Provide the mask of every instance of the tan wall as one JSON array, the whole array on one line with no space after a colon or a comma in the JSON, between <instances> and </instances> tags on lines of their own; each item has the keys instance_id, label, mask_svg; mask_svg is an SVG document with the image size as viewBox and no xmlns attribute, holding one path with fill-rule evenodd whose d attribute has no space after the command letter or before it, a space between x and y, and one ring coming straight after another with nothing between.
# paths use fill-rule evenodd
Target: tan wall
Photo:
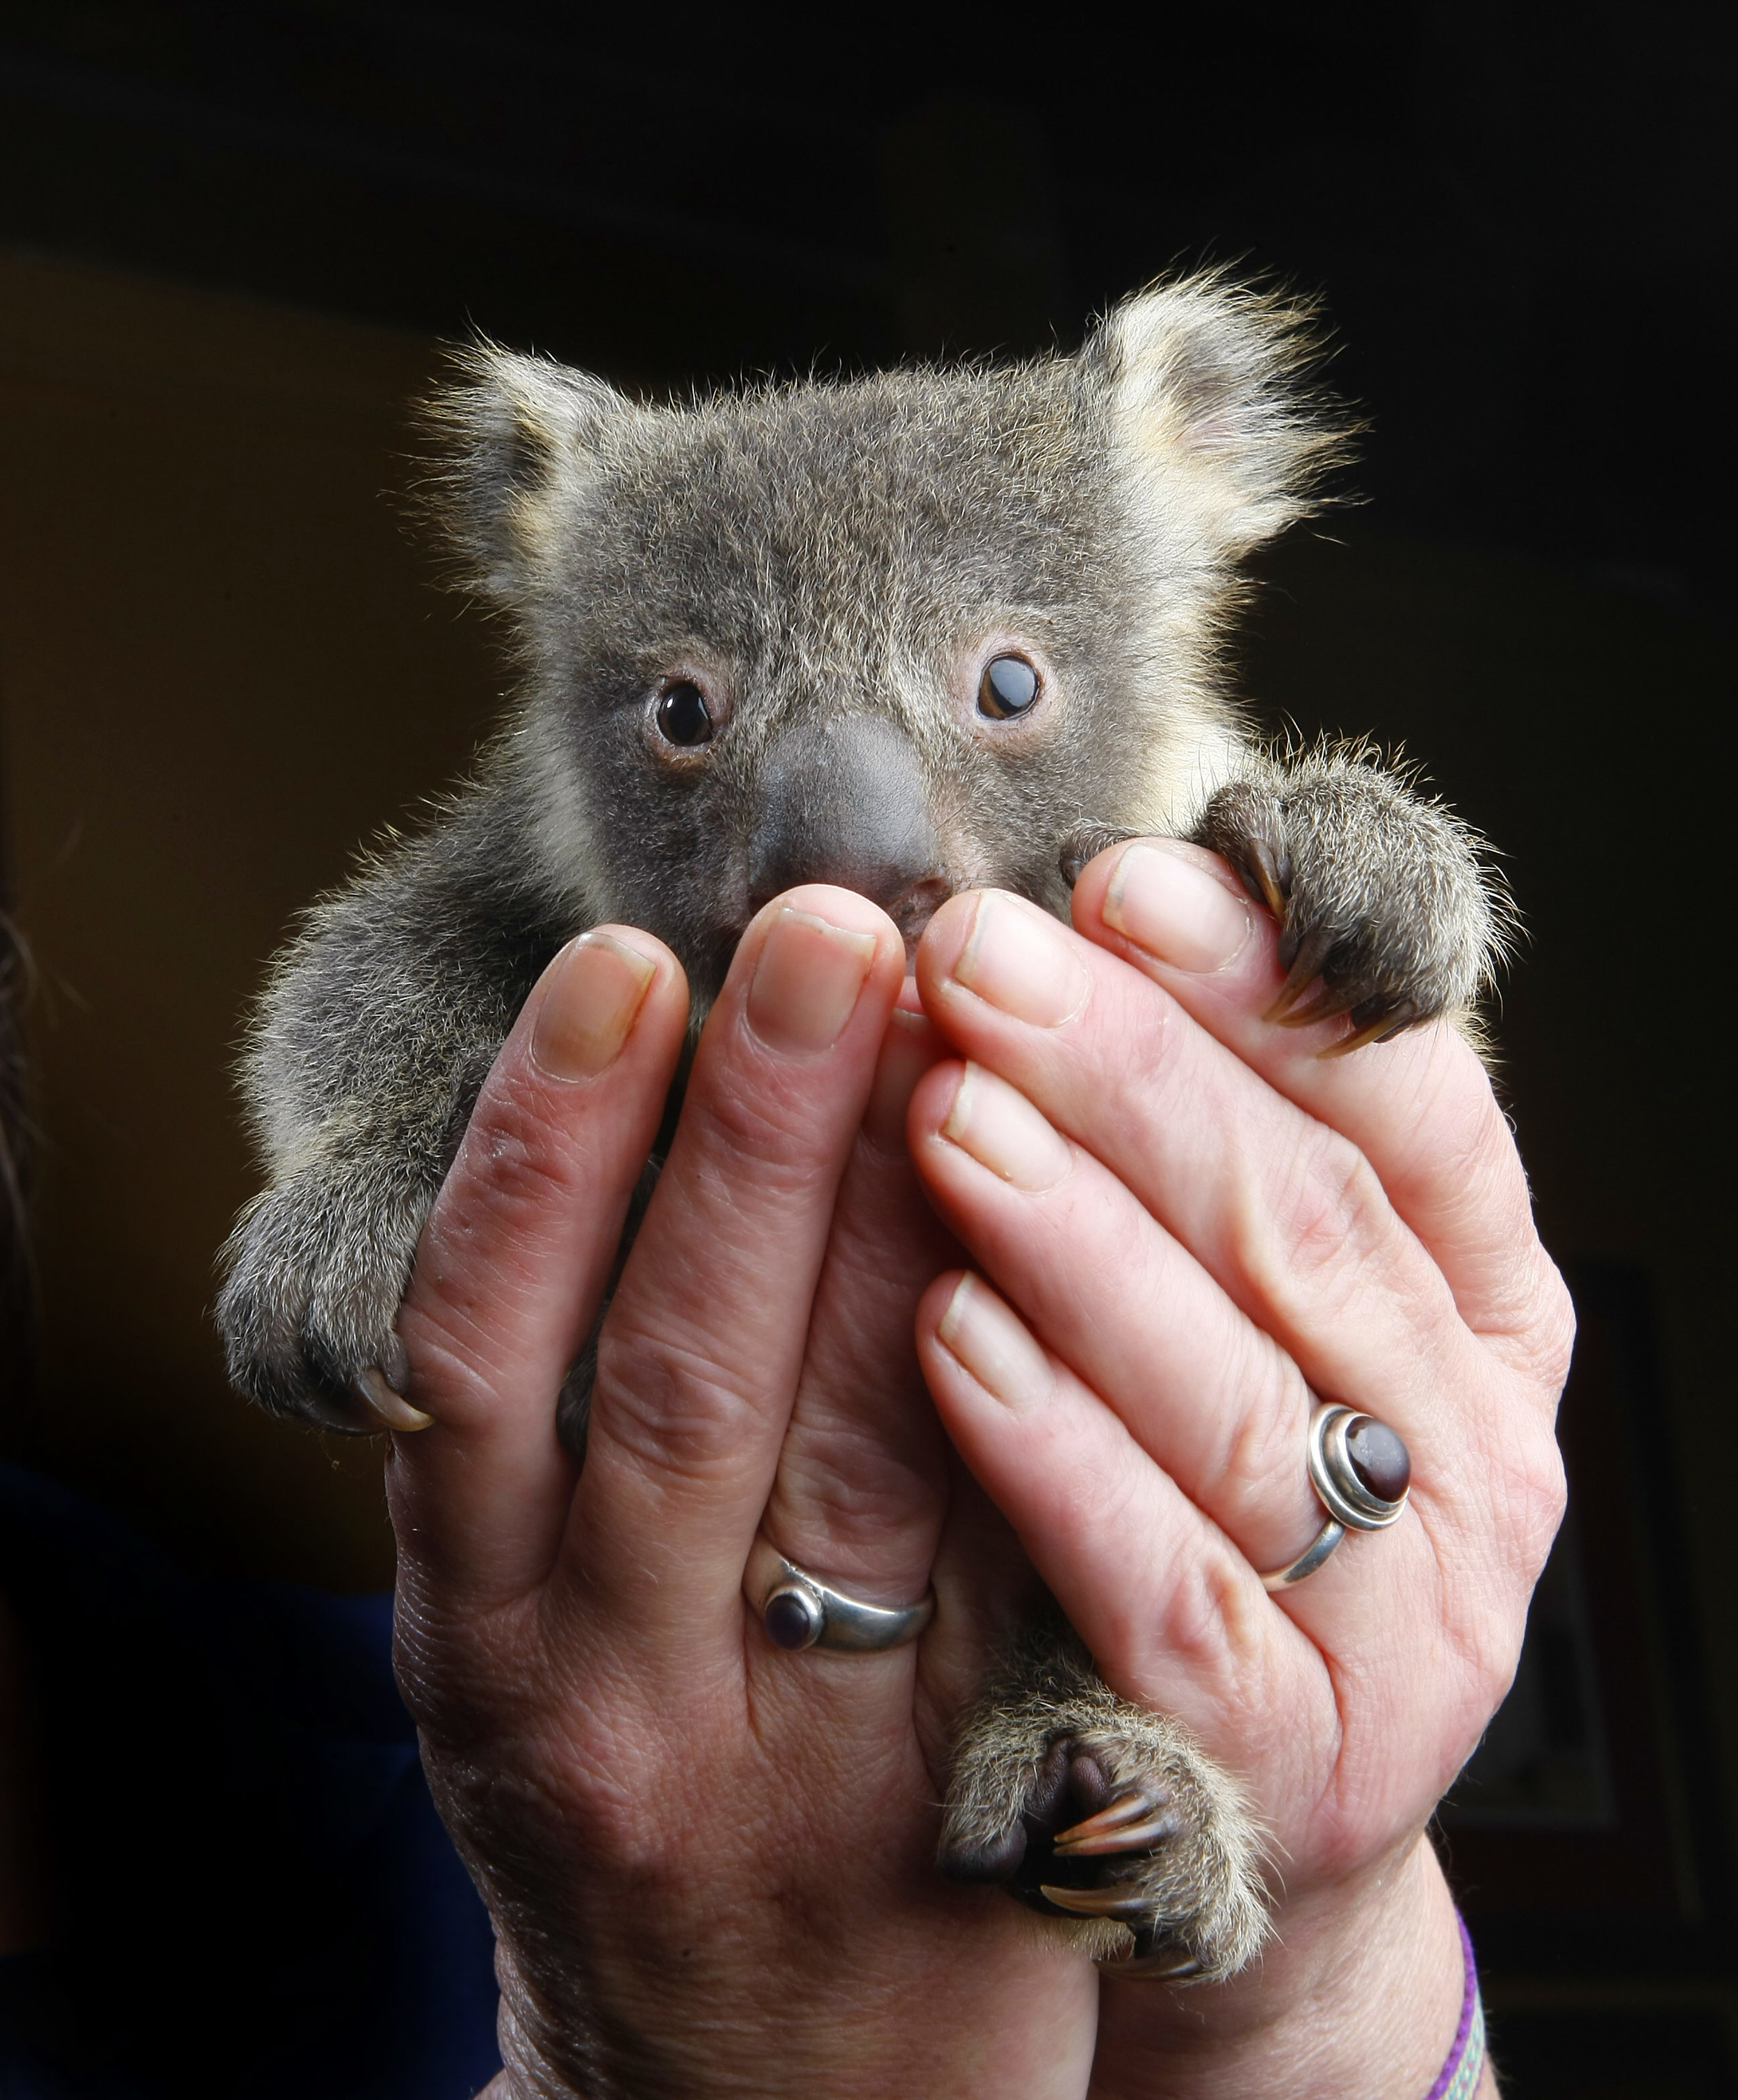
<instances>
[{"instance_id":1,"label":"tan wall","mask_svg":"<svg viewBox=\"0 0 1738 2100\"><path fill-rule=\"evenodd\" d=\"M377 1449L272 1425L228 1393L209 1317L214 1252L251 1180L227 1076L240 1012L295 907L340 877L358 840L452 775L487 723L496 676L481 623L430 587L430 558L407 536L394 496L408 481L407 405L429 376L432 346L415 338L15 255L0 258L0 698L11 890L41 976L31 1026L43 1136L39 1235L44 1315L41 1457L206 1564L355 1586L390 1580Z\"/></svg>"}]
</instances>

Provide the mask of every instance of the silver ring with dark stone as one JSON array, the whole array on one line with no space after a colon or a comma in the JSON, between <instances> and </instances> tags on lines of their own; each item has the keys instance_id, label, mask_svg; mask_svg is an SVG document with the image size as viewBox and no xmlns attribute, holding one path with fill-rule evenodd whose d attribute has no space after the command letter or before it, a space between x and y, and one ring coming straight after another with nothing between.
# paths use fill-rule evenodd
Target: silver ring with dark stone
<instances>
[{"instance_id":1,"label":"silver ring with dark stone","mask_svg":"<svg viewBox=\"0 0 1738 2100\"><path fill-rule=\"evenodd\" d=\"M1378 1418L1340 1404L1323 1401L1312 1413L1307 1445L1307 1467L1311 1484L1327 1514L1327 1521L1304 1552L1286 1567L1260 1577L1268 1591L1290 1586L1317 1570L1335 1550L1348 1529L1376 1532L1398 1520L1409 1498L1410 1476L1409 1453L1397 1432Z\"/></svg>"},{"instance_id":2,"label":"silver ring with dark stone","mask_svg":"<svg viewBox=\"0 0 1738 2100\"><path fill-rule=\"evenodd\" d=\"M832 1589L786 1559L758 1533L746 1564L743 1593L774 1645L792 1652L815 1647L851 1654L876 1652L906 1645L920 1635L934 1614L935 1599L933 1588L913 1604L890 1609L870 1604Z\"/></svg>"}]
</instances>

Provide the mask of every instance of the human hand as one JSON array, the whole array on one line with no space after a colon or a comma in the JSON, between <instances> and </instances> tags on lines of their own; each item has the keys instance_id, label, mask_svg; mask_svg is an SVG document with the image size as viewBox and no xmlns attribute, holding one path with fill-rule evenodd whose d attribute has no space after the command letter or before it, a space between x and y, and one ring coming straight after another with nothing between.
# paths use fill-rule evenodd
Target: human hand
<instances>
[{"instance_id":1,"label":"human hand","mask_svg":"<svg viewBox=\"0 0 1738 2100\"><path fill-rule=\"evenodd\" d=\"M674 958L646 934L600 929L550 966L496 1062L424 1236L399 1327L429 1429L395 1439L387 1477L399 1546L398 1665L438 1801L492 1908L502 1992L503 2094L1079 2094L1088 2076L1096 2001L1091 1972L1035 1944L1012 1905L942 1882L931 1864L944 1727L976 1675L997 1612L1030 1577L988 1507L965 1485L944 1523L950 1462L914 1354L912 1307L949 1252L905 1154L906 1103L933 1050L917 1017L888 1026L903 970L899 937L878 910L847 892L796 891L749 929L699 1043L673 1147L603 1325L584 1472L557 1446L554 1399L605 1293L630 1192L652 1143L683 1038L686 999ZM874 1656L779 1652L743 1600L744 1562L764 1514L768 1537L804 1567L871 1602L907 1603L933 1577L942 1608L921 1644Z\"/></svg>"},{"instance_id":2,"label":"human hand","mask_svg":"<svg viewBox=\"0 0 1738 2100\"><path fill-rule=\"evenodd\" d=\"M1318 1057L1334 1026L1288 1032L1261 1019L1281 982L1271 923L1212 856L1167 840L1105 853L1081 877L1070 933L1015 898L955 898L936 915L918 955L925 1008L971 1066L942 1062L917 1087L910 1123L913 1154L933 1201L995 1290L950 1273L924 1299L919 1348L946 1425L1121 1696L1175 1715L1251 1790L1273 1842L1277 1936L1262 1961L1230 1984L1188 1990L1106 1983L1095 2093L1423 2094L1453 2037L1462 1979L1452 1909L1423 1827L1511 1679L1530 1593L1562 1512L1562 1474L1551 1430L1573 1326L1567 1294L1533 1232L1524 1178L1484 1070L1464 1040L1439 1026L1341 1061ZM1414 1462L1409 1511L1390 1531L1352 1538L1308 1582L1269 1596L1256 1573L1289 1564L1322 1523L1304 1466L1305 1424L1317 1394L1365 1409L1402 1433Z\"/></svg>"}]
</instances>

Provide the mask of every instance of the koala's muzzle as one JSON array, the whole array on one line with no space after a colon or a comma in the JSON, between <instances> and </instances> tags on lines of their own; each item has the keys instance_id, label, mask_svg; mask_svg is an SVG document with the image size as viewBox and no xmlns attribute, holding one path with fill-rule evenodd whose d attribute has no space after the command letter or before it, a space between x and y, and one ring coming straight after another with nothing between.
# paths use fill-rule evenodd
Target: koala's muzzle
<instances>
[{"instance_id":1,"label":"koala's muzzle","mask_svg":"<svg viewBox=\"0 0 1738 2100\"><path fill-rule=\"evenodd\" d=\"M792 726L780 735L767 753L761 779L759 810L749 848L749 889L752 909L801 882L824 882L854 889L884 907L912 945L932 913L951 892L916 753L902 730L884 717L861 715Z\"/></svg>"}]
</instances>

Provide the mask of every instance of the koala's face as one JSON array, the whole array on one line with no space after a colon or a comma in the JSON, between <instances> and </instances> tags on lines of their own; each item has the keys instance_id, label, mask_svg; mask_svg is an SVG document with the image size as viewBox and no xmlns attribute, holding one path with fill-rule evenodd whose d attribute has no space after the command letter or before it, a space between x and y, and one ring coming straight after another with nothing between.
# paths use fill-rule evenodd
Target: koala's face
<instances>
[{"instance_id":1,"label":"koala's face","mask_svg":"<svg viewBox=\"0 0 1738 2100\"><path fill-rule=\"evenodd\" d=\"M1083 830L1174 827L1214 785L1232 734L1209 676L1213 631L1252 510L1275 508L1270 492L1244 488L1198 426L1233 405L1166 336L1164 373L1143 368L1127 341L1139 305L1123 311L1079 356L1000 371L908 373L718 398L688 410L638 408L581 374L490 353L450 412L471 443L461 483L464 527L484 586L511 606L530 677L518 753L537 814L539 861L589 914L647 926L677 949L702 1000L714 992L743 928L764 901L801 880L837 881L880 902L913 943L937 904L961 887L1002 885L1065 913L1062 854ZM1210 319L1249 333L1256 309L1211 290Z\"/></svg>"}]
</instances>

